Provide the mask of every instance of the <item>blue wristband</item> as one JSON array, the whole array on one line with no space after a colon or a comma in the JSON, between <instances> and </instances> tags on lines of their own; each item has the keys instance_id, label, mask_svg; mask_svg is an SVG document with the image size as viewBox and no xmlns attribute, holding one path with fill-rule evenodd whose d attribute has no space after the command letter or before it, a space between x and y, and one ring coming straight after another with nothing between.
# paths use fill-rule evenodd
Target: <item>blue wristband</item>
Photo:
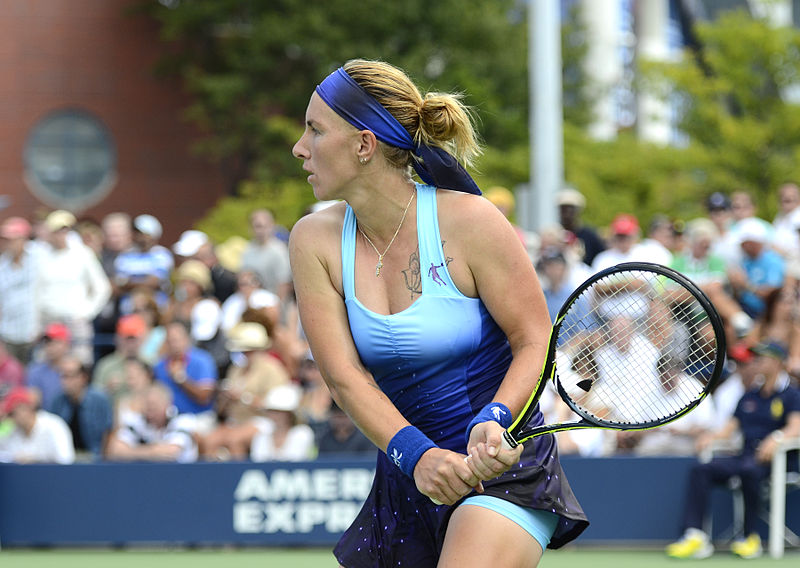
<instances>
[{"instance_id":1,"label":"blue wristband","mask_svg":"<svg viewBox=\"0 0 800 568\"><path fill-rule=\"evenodd\" d=\"M416 465L423 453L432 448L437 447L436 444L417 428L413 426L406 426L396 433L389 443L386 452L388 457L407 475L413 479L413 473Z\"/></svg>"},{"instance_id":2,"label":"blue wristband","mask_svg":"<svg viewBox=\"0 0 800 568\"><path fill-rule=\"evenodd\" d=\"M474 417L467 427L465 435L468 444L471 431L474 426L480 423L491 421L497 421L503 428L507 428L513 423L513 417L508 407L501 403L497 402L491 402L482 408L480 412Z\"/></svg>"}]
</instances>

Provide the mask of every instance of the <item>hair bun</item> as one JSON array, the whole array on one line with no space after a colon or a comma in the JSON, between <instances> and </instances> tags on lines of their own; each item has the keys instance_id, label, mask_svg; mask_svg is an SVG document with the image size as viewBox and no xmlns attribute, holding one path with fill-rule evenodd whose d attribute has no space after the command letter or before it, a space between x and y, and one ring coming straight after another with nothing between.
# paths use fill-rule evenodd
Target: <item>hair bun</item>
<instances>
[{"instance_id":1,"label":"hair bun","mask_svg":"<svg viewBox=\"0 0 800 568\"><path fill-rule=\"evenodd\" d=\"M463 112L455 96L447 94L435 93L428 93L424 98L419 108L421 129L433 140L442 141L451 140L456 137L464 121Z\"/></svg>"}]
</instances>

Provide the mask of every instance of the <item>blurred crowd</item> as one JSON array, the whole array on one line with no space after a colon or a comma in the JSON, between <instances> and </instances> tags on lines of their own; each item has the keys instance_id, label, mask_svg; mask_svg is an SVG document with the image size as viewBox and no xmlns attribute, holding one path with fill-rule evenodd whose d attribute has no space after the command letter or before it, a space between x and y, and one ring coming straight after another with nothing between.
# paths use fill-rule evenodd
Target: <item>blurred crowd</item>
<instances>
[{"instance_id":1,"label":"blurred crowd","mask_svg":"<svg viewBox=\"0 0 800 568\"><path fill-rule=\"evenodd\" d=\"M175 243L161 244L163 226L153 214L110 213L99 223L78 219L69 211L55 210L33 220L10 216L0 224L0 452L0 461L70 463L77 460L153 461L308 460L329 453L374 452L374 448L332 400L301 331L294 301L286 231L276 226L271 212L261 209L249 215L250 239L240 238L216 244L202 231L186 229Z\"/></svg>"},{"instance_id":2,"label":"blurred crowd","mask_svg":"<svg viewBox=\"0 0 800 568\"><path fill-rule=\"evenodd\" d=\"M260 208L249 215L249 237L215 243L203 232L189 228L173 243L162 243L162 223L151 214L111 213L97 223L58 209L32 219L8 217L0 225L0 461L69 463L78 460L154 461L309 460L319 455L374 452L374 448L333 401L304 339L294 299L286 230L276 225L270 211ZM585 196L570 186L557 193L559 224L534 234L515 227L539 273L551 318L578 284L597 271L625 261L657 262L684 273L703 289L720 312L729 344L725 379L709 401L672 425L644 434L588 430L559 433L560 452L599 457L624 452L640 455L691 455L697 439L729 420L741 395L759 381L775 359L781 361L778 370L790 382L800 376L798 280L800 275L800 189L792 183L777 188L780 210L773 221L758 218L752 196L743 191L711 194L706 201L707 216L683 222L656 214L643 228L635 214L621 212L606 229L586 223ZM511 218L515 197L506 188L494 187L484 195ZM570 419L569 411L552 392L541 403L548 421Z\"/></svg>"},{"instance_id":3,"label":"blurred crowd","mask_svg":"<svg viewBox=\"0 0 800 568\"><path fill-rule=\"evenodd\" d=\"M693 455L707 448L709 442L736 417L743 429L742 415L737 415L737 405L746 392L762 390L766 383L770 392L797 388L800 375L800 299L800 188L792 182L776 188L779 211L772 221L757 217L754 197L745 191L715 192L705 198L705 216L680 221L658 213L644 225L632 212L620 212L603 231L584 221L586 200L576 188L566 187L556 195L560 223L534 234L520 232L542 282L550 316L553 320L570 293L591 275L622 262L649 262L665 265L687 276L708 296L722 318L727 348L726 363L719 386L697 409L667 426L642 432L615 432L604 430L582 430L558 433L560 452L599 456L626 453L634 455ZM553 391L540 402L548 422L575 420L575 416ZM504 212L513 208L513 195L504 188L494 188L485 194ZM560 361L558 373L572 372L567 361ZM665 385L671 380L662 376Z\"/></svg>"}]
</instances>

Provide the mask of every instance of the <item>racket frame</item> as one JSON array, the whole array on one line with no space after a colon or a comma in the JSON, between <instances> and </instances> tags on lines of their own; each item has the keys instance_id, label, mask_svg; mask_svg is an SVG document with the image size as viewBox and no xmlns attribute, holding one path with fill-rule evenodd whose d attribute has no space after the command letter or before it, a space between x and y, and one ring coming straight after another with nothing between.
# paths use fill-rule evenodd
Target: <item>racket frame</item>
<instances>
[{"instance_id":1,"label":"racket frame","mask_svg":"<svg viewBox=\"0 0 800 568\"><path fill-rule=\"evenodd\" d=\"M597 428L613 430L647 430L668 424L693 410L717 386L723 370L726 353L726 345L724 329L720 316L707 296L695 283L681 273L662 265L643 262L629 262L615 265L593 275L576 288L561 307L553 324L548 343L545 362L537 383L523 410L504 433L503 438L505 447L512 448L527 440L544 434L588 428ZM641 423L609 423L588 413L578 406L566 392L557 377L556 354L558 333L572 305L596 282L616 273L634 271L647 272L670 278L684 287L698 302L706 312L713 329L717 345L714 360L713 371L699 397L673 415L657 420ZM562 399L581 419L576 421L542 425L530 428L525 427L536 413L538 403L550 379L555 381L556 390Z\"/></svg>"}]
</instances>

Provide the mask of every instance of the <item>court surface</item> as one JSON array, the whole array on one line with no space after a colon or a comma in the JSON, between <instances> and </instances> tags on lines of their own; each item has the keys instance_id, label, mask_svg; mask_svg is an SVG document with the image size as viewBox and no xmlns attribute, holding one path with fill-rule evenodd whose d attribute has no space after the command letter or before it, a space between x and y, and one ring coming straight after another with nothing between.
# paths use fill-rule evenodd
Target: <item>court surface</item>
<instances>
[{"instance_id":1,"label":"court surface","mask_svg":"<svg viewBox=\"0 0 800 568\"><path fill-rule=\"evenodd\" d=\"M328 549L259 549L147 550L87 550L67 549L33 550L5 549L0 552L0 567L7 568L132 568L218 568L225 566L240 568L301 568L336 567L336 563ZM734 563L745 565L749 568L794 568L800 565L800 551L790 549L782 560L773 560L767 556L743 562L726 551L719 551L711 558L704 560L675 561L667 558L660 549L644 550L598 548L571 548L558 551L548 551L539 567L546 568L639 568L680 567L716 568L729 567Z\"/></svg>"}]
</instances>

